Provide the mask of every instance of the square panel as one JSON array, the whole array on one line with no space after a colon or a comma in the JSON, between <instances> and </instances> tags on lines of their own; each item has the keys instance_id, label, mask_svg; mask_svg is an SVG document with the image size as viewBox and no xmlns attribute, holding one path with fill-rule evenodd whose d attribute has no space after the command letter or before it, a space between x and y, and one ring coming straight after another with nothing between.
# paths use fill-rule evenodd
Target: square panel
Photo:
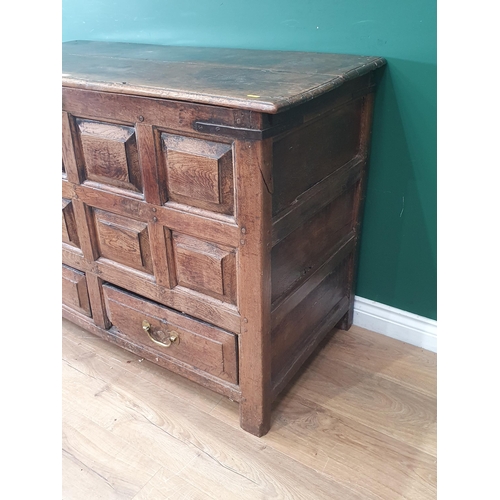
<instances>
[{"instance_id":1,"label":"square panel","mask_svg":"<svg viewBox=\"0 0 500 500\"><path fill-rule=\"evenodd\" d=\"M143 193L143 183L137 148L135 129L128 126L81 119L76 119L80 140L82 157L84 165L85 178L89 180L135 192Z\"/></svg>"},{"instance_id":2,"label":"square panel","mask_svg":"<svg viewBox=\"0 0 500 500\"><path fill-rule=\"evenodd\" d=\"M99 256L149 274L153 274L153 270L150 241L147 223L135 220L98 209L94 209L95 232L97 240L98 252Z\"/></svg>"},{"instance_id":3,"label":"square panel","mask_svg":"<svg viewBox=\"0 0 500 500\"><path fill-rule=\"evenodd\" d=\"M168 199L174 201L221 213L232 214L234 202L233 167L232 144L221 143L162 133L161 139L166 171Z\"/></svg>"},{"instance_id":4,"label":"square panel","mask_svg":"<svg viewBox=\"0 0 500 500\"><path fill-rule=\"evenodd\" d=\"M193 237L173 232L172 234L177 282L180 285L228 302L236 303L236 286L235 249L226 248L216 244L203 241Z\"/></svg>"}]
</instances>

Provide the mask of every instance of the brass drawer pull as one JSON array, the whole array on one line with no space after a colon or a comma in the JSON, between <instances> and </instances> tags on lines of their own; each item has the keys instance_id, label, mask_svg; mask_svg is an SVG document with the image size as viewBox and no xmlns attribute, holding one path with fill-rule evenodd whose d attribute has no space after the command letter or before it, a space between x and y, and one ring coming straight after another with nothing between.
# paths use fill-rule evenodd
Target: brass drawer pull
<instances>
[{"instance_id":1,"label":"brass drawer pull","mask_svg":"<svg viewBox=\"0 0 500 500\"><path fill-rule=\"evenodd\" d=\"M142 325L143 330L147 333L149 337L154 343L159 345L163 347L170 347L174 343L179 342L179 336L177 332L173 331L167 331L166 334L160 331L155 332L154 335L159 337L162 339L154 338L150 323L146 320L143 320Z\"/></svg>"}]
</instances>

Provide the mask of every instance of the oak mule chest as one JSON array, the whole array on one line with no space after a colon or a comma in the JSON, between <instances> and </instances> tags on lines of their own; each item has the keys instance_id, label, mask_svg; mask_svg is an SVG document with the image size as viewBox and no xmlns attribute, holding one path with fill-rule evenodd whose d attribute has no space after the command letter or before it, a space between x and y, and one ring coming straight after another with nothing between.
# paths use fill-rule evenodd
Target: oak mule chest
<instances>
[{"instance_id":1,"label":"oak mule chest","mask_svg":"<svg viewBox=\"0 0 500 500\"><path fill-rule=\"evenodd\" d=\"M180 47L78 41L63 44L62 134L63 156L62 206L63 316L91 332L149 360L239 402L241 428L259 437L269 431L271 404L329 330L336 325L347 330L352 323L356 253L371 126L376 70L386 63L382 58L329 54Z\"/></svg>"}]
</instances>

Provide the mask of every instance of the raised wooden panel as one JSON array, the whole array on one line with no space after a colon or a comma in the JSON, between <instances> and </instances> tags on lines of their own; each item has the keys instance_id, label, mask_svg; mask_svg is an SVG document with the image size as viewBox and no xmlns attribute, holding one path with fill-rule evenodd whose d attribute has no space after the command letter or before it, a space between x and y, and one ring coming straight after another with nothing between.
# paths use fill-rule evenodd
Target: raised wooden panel
<instances>
[{"instance_id":1,"label":"raised wooden panel","mask_svg":"<svg viewBox=\"0 0 500 500\"><path fill-rule=\"evenodd\" d=\"M272 378L275 383L279 381L281 372L288 369L295 357L300 357L302 351L315 336L315 331L322 323L328 315L347 293L347 281L348 261L345 259L329 274L298 304L272 329Z\"/></svg>"},{"instance_id":2,"label":"raised wooden panel","mask_svg":"<svg viewBox=\"0 0 500 500\"><path fill-rule=\"evenodd\" d=\"M220 143L162 133L161 137L166 169L168 199L174 201L222 213L232 214L234 198L232 148L231 144Z\"/></svg>"},{"instance_id":3,"label":"raised wooden panel","mask_svg":"<svg viewBox=\"0 0 500 500\"><path fill-rule=\"evenodd\" d=\"M107 314L114 328L117 339L122 339L128 348L132 343L136 350L145 354L145 357L181 362L186 368L201 370L211 375L233 383L237 383L236 346L236 336L213 326L121 290L109 285L104 285L103 289ZM173 331L178 339L169 346L168 338ZM150 326L147 332L143 327L143 321L147 321ZM157 344L160 342L167 345Z\"/></svg>"},{"instance_id":4,"label":"raised wooden panel","mask_svg":"<svg viewBox=\"0 0 500 500\"><path fill-rule=\"evenodd\" d=\"M326 206L302 225L273 247L271 254L272 262L272 302L289 293L297 287L312 274L331 256L336 244L352 231L354 224L354 188L351 188Z\"/></svg>"},{"instance_id":5,"label":"raised wooden panel","mask_svg":"<svg viewBox=\"0 0 500 500\"><path fill-rule=\"evenodd\" d=\"M79 248L80 244L78 235L73 206L72 201L68 199L62 198L62 241L68 244L75 246Z\"/></svg>"},{"instance_id":6,"label":"raised wooden panel","mask_svg":"<svg viewBox=\"0 0 500 500\"><path fill-rule=\"evenodd\" d=\"M153 272L150 243L147 224L143 222L135 220L97 209L94 209L95 232L97 240L99 256L147 273L152 274Z\"/></svg>"},{"instance_id":7,"label":"raised wooden panel","mask_svg":"<svg viewBox=\"0 0 500 500\"><path fill-rule=\"evenodd\" d=\"M185 235L173 232L172 234L177 282L180 285L232 303L236 303L236 273L235 250L204 241Z\"/></svg>"},{"instance_id":8,"label":"raised wooden panel","mask_svg":"<svg viewBox=\"0 0 500 500\"><path fill-rule=\"evenodd\" d=\"M297 197L356 156L360 150L360 135L363 105L363 99L359 99L345 105L321 118L297 128L293 131L276 140L273 146L273 154L274 168L273 217L296 201ZM319 143L323 147L315 147Z\"/></svg>"},{"instance_id":9,"label":"raised wooden panel","mask_svg":"<svg viewBox=\"0 0 500 500\"><path fill-rule=\"evenodd\" d=\"M64 265L62 267L62 300L65 305L86 316L91 316L91 311L86 278L84 273Z\"/></svg>"},{"instance_id":10,"label":"raised wooden panel","mask_svg":"<svg viewBox=\"0 0 500 500\"><path fill-rule=\"evenodd\" d=\"M135 129L131 127L81 119L76 119L79 131L86 179L124 189L142 193L143 189L142 177L136 142Z\"/></svg>"}]
</instances>

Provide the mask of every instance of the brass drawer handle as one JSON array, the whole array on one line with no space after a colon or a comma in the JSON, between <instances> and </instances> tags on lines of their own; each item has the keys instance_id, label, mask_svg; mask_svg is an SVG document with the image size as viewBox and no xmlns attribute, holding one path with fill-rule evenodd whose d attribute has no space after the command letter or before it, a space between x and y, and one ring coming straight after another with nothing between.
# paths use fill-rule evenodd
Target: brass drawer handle
<instances>
[{"instance_id":1,"label":"brass drawer handle","mask_svg":"<svg viewBox=\"0 0 500 500\"><path fill-rule=\"evenodd\" d=\"M165 340L165 334L160 331L155 332L155 336L161 335L159 336L162 337L162 341L154 337L153 334L150 323L146 319L142 323L143 330L147 333L149 337L154 343L159 345L163 347L170 347L174 343L179 342L179 336L177 332L173 331L167 331Z\"/></svg>"}]
</instances>

